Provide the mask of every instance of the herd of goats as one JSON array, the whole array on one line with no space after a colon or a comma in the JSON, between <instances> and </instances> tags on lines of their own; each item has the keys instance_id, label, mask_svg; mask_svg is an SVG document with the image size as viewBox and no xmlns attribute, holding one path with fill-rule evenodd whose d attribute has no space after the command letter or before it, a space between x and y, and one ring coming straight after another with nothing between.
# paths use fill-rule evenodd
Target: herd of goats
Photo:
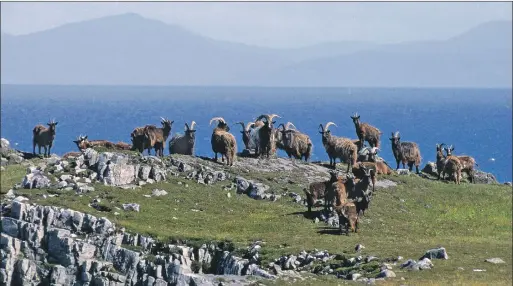
<instances>
[{"instance_id":1,"label":"herd of goats","mask_svg":"<svg viewBox=\"0 0 513 286\"><path fill-rule=\"evenodd\" d=\"M383 133L376 127L360 121L360 117L356 112L352 117L358 139L334 136L329 129L330 125L338 126L332 122L318 125L323 145L330 160L329 167L335 169L337 159L347 164L346 176L338 176L336 171L330 171L331 177L328 181L312 183L305 191L309 213L318 200L324 199L324 206L337 212L339 216L341 229L345 227L347 234L349 229L356 232L358 227L358 217L364 214L370 201L376 180L376 175L393 173L392 168L381 158L377 156L380 146L380 138ZM259 158L274 155L278 149L285 151L290 158L308 161L312 153L313 144L309 136L297 130L293 123L279 124L277 128L273 119L282 117L275 114L263 114L246 125L242 122L238 122L241 126L242 140L249 155ZM162 127L147 125L135 128L130 135L132 144L121 142L115 143L105 140L88 140L87 136L80 135L74 142L82 153L87 148L100 147L116 150L131 150L143 153L146 149L149 155L154 148L156 156L163 156L166 143L174 122L161 117ZM436 143L436 162L438 177L444 179L446 174L458 185L462 177L462 172L466 172L470 181L474 183L475 165L477 165L473 157L464 155L460 156L453 155L454 147ZM220 153L223 164L233 166L237 151L236 137L230 132L229 124L221 117L213 117L209 123L217 122L217 126L213 129L211 140L212 151L216 162ZM414 142L401 142L399 132L392 132L390 139L398 170L401 162L404 169L406 164L411 172L414 164L418 173L422 157L418 145ZM190 125L185 123L184 134L177 134L169 140L169 154L181 154L194 156L196 124L193 120ZM52 120L46 125L36 125L33 130L33 155L37 144L40 155L42 146L44 149L44 156L49 156L55 138L57 121ZM63 156L76 155L80 152L70 152Z\"/></svg>"}]
</instances>

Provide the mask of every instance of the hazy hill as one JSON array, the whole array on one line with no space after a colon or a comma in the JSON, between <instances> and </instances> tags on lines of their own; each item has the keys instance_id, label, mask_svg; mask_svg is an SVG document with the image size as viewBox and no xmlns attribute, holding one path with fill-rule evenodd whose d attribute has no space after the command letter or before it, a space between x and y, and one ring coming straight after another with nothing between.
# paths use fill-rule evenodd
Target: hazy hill
<instances>
[{"instance_id":1,"label":"hazy hill","mask_svg":"<svg viewBox=\"0 0 513 286\"><path fill-rule=\"evenodd\" d=\"M511 86L511 22L492 22L481 25L461 35L445 41L380 45L364 42L348 42L328 43L286 50L258 47L215 40L195 34L183 28L129 13L70 24L45 31L19 36L2 34L2 84L99 84L176 85L252 85L275 86L503 86Z\"/></svg>"}]
</instances>

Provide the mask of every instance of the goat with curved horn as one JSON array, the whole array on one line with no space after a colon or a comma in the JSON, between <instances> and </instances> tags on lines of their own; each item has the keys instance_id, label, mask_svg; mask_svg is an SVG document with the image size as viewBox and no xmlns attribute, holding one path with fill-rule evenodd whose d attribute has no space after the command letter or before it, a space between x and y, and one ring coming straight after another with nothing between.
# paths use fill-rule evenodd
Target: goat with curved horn
<instances>
[{"instance_id":1,"label":"goat with curved horn","mask_svg":"<svg viewBox=\"0 0 513 286\"><path fill-rule=\"evenodd\" d=\"M320 125L323 144L326 151L330 160L330 165L332 168L336 168L336 158L340 159L340 161L348 164L348 167L346 171L348 173L351 168L356 164L358 148L351 139L342 137L333 136L328 128L332 125L339 127L333 122L328 122L323 127L321 123Z\"/></svg>"}]
</instances>

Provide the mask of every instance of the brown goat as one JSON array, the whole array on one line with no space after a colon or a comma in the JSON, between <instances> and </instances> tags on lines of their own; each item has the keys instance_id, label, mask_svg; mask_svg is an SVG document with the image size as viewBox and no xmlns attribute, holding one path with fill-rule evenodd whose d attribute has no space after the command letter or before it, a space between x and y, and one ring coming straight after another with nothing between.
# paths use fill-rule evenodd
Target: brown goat
<instances>
[{"instance_id":1,"label":"brown goat","mask_svg":"<svg viewBox=\"0 0 513 286\"><path fill-rule=\"evenodd\" d=\"M295 127L291 122L287 122L285 125L281 124L278 128L282 125L283 129L279 131L282 135L281 141L283 142L284 148L290 159L293 155L297 159L302 159L304 156L305 162L309 160L312 151L313 145L311 141L309 136L294 129L290 129L290 125Z\"/></svg>"},{"instance_id":2,"label":"brown goat","mask_svg":"<svg viewBox=\"0 0 513 286\"><path fill-rule=\"evenodd\" d=\"M328 122L324 127L321 123L319 127L321 129L319 132L322 136L322 141L326 151L330 159L330 166L336 169L336 159L339 158L343 162L348 163L347 171L345 172L349 172L350 168L356 164L357 156L358 149L351 139L340 137L332 136L328 126L332 125L337 126L334 122Z\"/></svg>"},{"instance_id":3,"label":"brown goat","mask_svg":"<svg viewBox=\"0 0 513 286\"><path fill-rule=\"evenodd\" d=\"M421 158L420 150L417 144L413 142L400 142L400 136L399 132L393 133L392 131L392 137L390 138L392 145L392 149L397 165L397 169L399 169L399 162L403 162L402 163L404 169L407 162L410 171L411 171L414 164L416 168L416 173L419 174L419 166L421 162L422 156Z\"/></svg>"},{"instance_id":4,"label":"brown goat","mask_svg":"<svg viewBox=\"0 0 513 286\"><path fill-rule=\"evenodd\" d=\"M364 142L367 141L371 147L375 147L380 148L380 137L382 133L379 129L367 123L360 122L360 116L356 112L351 118L355 126L357 136L360 141L359 151L364 146Z\"/></svg>"},{"instance_id":5,"label":"brown goat","mask_svg":"<svg viewBox=\"0 0 513 286\"><path fill-rule=\"evenodd\" d=\"M217 153L221 153L223 163L226 156L227 161L227 165L232 166L236 156L237 148L236 140L234 136L229 132L230 128L226 122L222 117L215 117L210 120L210 126L214 120L219 122L216 128L215 127L212 134L211 141L212 149L215 154L215 160L217 163Z\"/></svg>"},{"instance_id":6,"label":"brown goat","mask_svg":"<svg viewBox=\"0 0 513 286\"><path fill-rule=\"evenodd\" d=\"M465 155L454 155L454 156L458 158L462 166L462 170L461 171L466 173L468 176L470 182L473 183L475 182L475 177L474 179L475 173L475 169L474 165L478 166L478 165L473 157ZM445 149L447 156L448 156L452 155L452 150L453 152L454 148L452 145L448 148L445 148Z\"/></svg>"},{"instance_id":7,"label":"brown goat","mask_svg":"<svg viewBox=\"0 0 513 286\"><path fill-rule=\"evenodd\" d=\"M312 208L317 200L324 199L326 198L327 192L331 184L337 181L337 174L333 170L330 174L330 179L326 181L310 183L308 189L304 188L303 190L305 194L308 208L308 212L310 213ZM326 208L326 201L325 199L324 207Z\"/></svg>"},{"instance_id":8,"label":"brown goat","mask_svg":"<svg viewBox=\"0 0 513 286\"><path fill-rule=\"evenodd\" d=\"M77 139L77 140L72 141L76 144L80 151L82 151L88 148L101 147L108 148L106 149L121 150L130 150L132 146L128 144L123 142L113 143L109 141L105 140L88 140L87 135L85 136L80 135Z\"/></svg>"},{"instance_id":9,"label":"brown goat","mask_svg":"<svg viewBox=\"0 0 513 286\"><path fill-rule=\"evenodd\" d=\"M145 129L150 128L158 128L154 125L146 125L142 127L136 127L132 132L130 136L131 136L132 146L131 150L134 151L138 151L142 154L146 149L148 153L148 155L151 155L151 143L145 136Z\"/></svg>"},{"instance_id":10,"label":"brown goat","mask_svg":"<svg viewBox=\"0 0 513 286\"><path fill-rule=\"evenodd\" d=\"M455 156L449 155L451 156L447 156L445 165L442 173L442 177L445 177L445 173L449 174L449 178L453 176L455 183L459 185L461 180L461 175L462 165L459 159Z\"/></svg>"},{"instance_id":11,"label":"brown goat","mask_svg":"<svg viewBox=\"0 0 513 286\"><path fill-rule=\"evenodd\" d=\"M377 169L378 171L377 163L375 162L359 162L352 168L352 172L357 179L362 180L366 177L366 171L368 170L372 170L371 175L371 180L373 188L373 192L375 190L376 176L378 173Z\"/></svg>"},{"instance_id":12,"label":"brown goat","mask_svg":"<svg viewBox=\"0 0 513 286\"><path fill-rule=\"evenodd\" d=\"M165 143L171 132L173 121L161 117L161 121L162 127L160 128L156 128L148 126L144 131L146 141L150 143L150 148L153 147L157 156L163 157L164 153Z\"/></svg>"},{"instance_id":13,"label":"brown goat","mask_svg":"<svg viewBox=\"0 0 513 286\"><path fill-rule=\"evenodd\" d=\"M53 145L53 141L55 140L56 132L56 125L59 123L52 120L47 124L48 128L40 124L35 126L33 129L33 155L35 155L35 149L37 144L39 151L39 156L41 153L41 147L44 147L44 157L49 157L50 155L51 149Z\"/></svg>"},{"instance_id":14,"label":"brown goat","mask_svg":"<svg viewBox=\"0 0 513 286\"><path fill-rule=\"evenodd\" d=\"M365 176L354 184L354 186L348 194L348 199L352 200L355 204L357 209L357 213L364 215L365 211L369 208L369 204L372 198L374 187L371 191L369 188L372 182L372 177L374 177L374 170L366 167L364 165L360 166Z\"/></svg>"},{"instance_id":15,"label":"brown goat","mask_svg":"<svg viewBox=\"0 0 513 286\"><path fill-rule=\"evenodd\" d=\"M443 153L444 148L442 147L446 144L442 143L440 144L436 144L436 163L438 178L438 180L440 180L446 161L446 157ZM446 179L444 178L442 177L442 179Z\"/></svg>"},{"instance_id":16,"label":"brown goat","mask_svg":"<svg viewBox=\"0 0 513 286\"><path fill-rule=\"evenodd\" d=\"M341 235L344 231L342 230L345 229L346 235L349 235L349 231L356 233L358 232L358 222L359 218L356 205L352 202L346 202L334 207L335 212L339 215L339 226Z\"/></svg>"},{"instance_id":17,"label":"brown goat","mask_svg":"<svg viewBox=\"0 0 513 286\"><path fill-rule=\"evenodd\" d=\"M256 153L259 156L264 156L264 155L268 157L276 151L275 132L273 126L276 122L272 120L275 117L280 118L280 116L275 114L261 114L256 120L258 121L265 118L264 125L258 129L258 149Z\"/></svg>"},{"instance_id":18,"label":"brown goat","mask_svg":"<svg viewBox=\"0 0 513 286\"><path fill-rule=\"evenodd\" d=\"M251 128L255 126L255 123L253 122L249 122L245 127L244 124L241 120L241 122L238 122L236 123L241 125L243 130L241 131L242 135L243 142L245 146L246 149L249 150L251 149L250 143L251 137Z\"/></svg>"}]
</instances>

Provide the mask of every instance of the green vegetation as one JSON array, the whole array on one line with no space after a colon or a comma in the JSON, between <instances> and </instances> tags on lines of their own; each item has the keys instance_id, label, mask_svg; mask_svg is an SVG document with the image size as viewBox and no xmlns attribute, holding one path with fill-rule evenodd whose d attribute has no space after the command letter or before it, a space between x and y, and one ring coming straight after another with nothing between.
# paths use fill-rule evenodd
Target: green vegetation
<instances>
[{"instance_id":1,"label":"green vegetation","mask_svg":"<svg viewBox=\"0 0 513 286\"><path fill-rule=\"evenodd\" d=\"M413 175L385 177L398 183L396 188L378 189L368 211L360 222L360 233L340 236L337 230L322 223L316 224L304 215L306 207L292 202L292 198L284 197L275 202L254 200L245 195L236 195L235 190L223 191L228 182L207 186L183 179L172 177L168 181L146 186L135 190L125 190L96 184L94 192L78 197L74 192L54 191L60 196L43 198L42 194L48 194L48 190L17 190L15 194L29 197L32 202L44 205L56 205L105 217L130 231L151 235L161 240L184 239L196 243L226 240L232 242L236 248L246 248L252 241L259 240L265 241L261 253L265 263L285 254L297 253L302 250L325 249L333 253L343 253L354 254L354 246L359 243L366 245L361 254L384 258L401 256L418 260L428 249L443 246L447 249L449 260L433 260L435 266L432 270L412 272L403 271L396 266L393 270L398 276L382 284L399 284L402 276L408 285L442 285L453 284L476 285L512 285L512 187L497 185L460 185L423 179ZM240 173L246 178L255 179L271 186L272 190L291 191L304 195L295 180L300 179L301 174ZM26 168L14 164L1 173L1 193L5 192L22 179ZM305 281L295 280L298 285L335 285L349 282L336 279L333 275L323 276L308 275ZM102 205L112 208L112 212L100 212L88 206L92 199L100 197ZM140 203L141 212L124 212L120 206L124 203ZM169 194L165 196L146 198L154 188L166 190ZM495 265L484 262L486 258L501 257L507 263ZM292 279L273 281L273 285L288 285ZM293 182L278 183L276 178L287 177ZM486 272L474 272L473 269L486 269Z\"/></svg>"}]
</instances>

